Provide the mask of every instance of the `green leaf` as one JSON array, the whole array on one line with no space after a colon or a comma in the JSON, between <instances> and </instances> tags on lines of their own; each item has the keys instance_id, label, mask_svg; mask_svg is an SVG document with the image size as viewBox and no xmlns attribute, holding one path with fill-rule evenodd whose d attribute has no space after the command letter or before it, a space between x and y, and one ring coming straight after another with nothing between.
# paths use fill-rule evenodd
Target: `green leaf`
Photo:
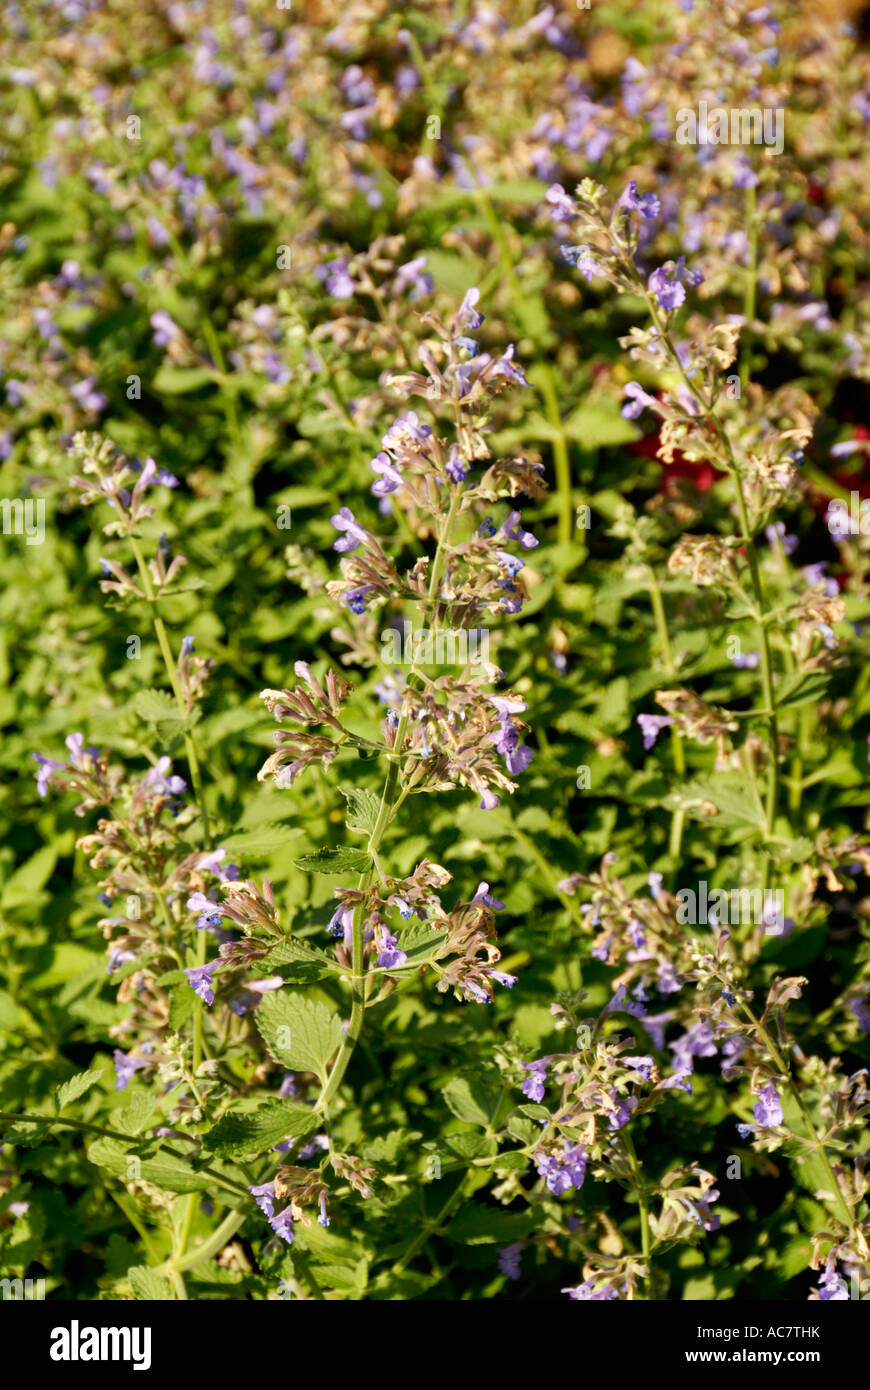
<instances>
[{"instance_id":1,"label":"green leaf","mask_svg":"<svg viewBox=\"0 0 870 1390\"><path fill-rule=\"evenodd\" d=\"M145 1266L134 1266L127 1270L127 1277L132 1289L135 1301L174 1301L173 1291L169 1281L155 1271Z\"/></svg>"},{"instance_id":2,"label":"green leaf","mask_svg":"<svg viewBox=\"0 0 870 1390\"><path fill-rule=\"evenodd\" d=\"M2 1142L23 1147L37 1147L51 1130L51 1120L47 1118L38 1122L20 1121L15 1121L4 1128L0 1128L0 1138Z\"/></svg>"},{"instance_id":3,"label":"green leaf","mask_svg":"<svg viewBox=\"0 0 870 1390\"><path fill-rule=\"evenodd\" d=\"M141 1178L169 1191L180 1193L207 1191L214 1185L207 1174L197 1172L183 1160L163 1151L157 1151L153 1156L143 1157L125 1146L120 1141L109 1138L98 1138L87 1147L86 1152L90 1162L125 1181Z\"/></svg>"},{"instance_id":4,"label":"green leaf","mask_svg":"<svg viewBox=\"0 0 870 1390\"><path fill-rule=\"evenodd\" d=\"M471 1205L454 1217L445 1231L446 1238L455 1243L472 1245L494 1243L509 1244L529 1234L535 1227L535 1218L532 1212L515 1212Z\"/></svg>"},{"instance_id":5,"label":"green leaf","mask_svg":"<svg viewBox=\"0 0 870 1390\"><path fill-rule=\"evenodd\" d=\"M13 998L6 990L0 990L0 1032L11 1032L17 1025L19 1012L18 1007Z\"/></svg>"},{"instance_id":6,"label":"green leaf","mask_svg":"<svg viewBox=\"0 0 870 1390\"><path fill-rule=\"evenodd\" d=\"M295 861L297 867L306 871L327 874L343 874L349 872L363 873L371 867L371 857L361 850L343 846L332 850L324 847Z\"/></svg>"},{"instance_id":7,"label":"green leaf","mask_svg":"<svg viewBox=\"0 0 870 1390\"><path fill-rule=\"evenodd\" d=\"M343 1039L340 1016L319 1002L315 1003L288 989L267 994L255 1012L256 1025L271 1055L289 1070L314 1072L323 1082L326 1078L326 1066Z\"/></svg>"},{"instance_id":8,"label":"green leaf","mask_svg":"<svg viewBox=\"0 0 870 1390\"><path fill-rule=\"evenodd\" d=\"M717 808L717 814L713 819L716 825L750 825L762 831L766 830L765 814L757 796L744 777L735 773L719 772L715 780L696 779L672 791L664 800L665 808L672 810L698 811L704 802L709 802Z\"/></svg>"},{"instance_id":9,"label":"green leaf","mask_svg":"<svg viewBox=\"0 0 870 1390\"><path fill-rule=\"evenodd\" d=\"M446 1103L451 1112L459 1119L486 1127L490 1126L495 1117L499 1102L500 1090L487 1082L483 1076L471 1074L454 1078L442 1091Z\"/></svg>"},{"instance_id":10,"label":"green leaf","mask_svg":"<svg viewBox=\"0 0 870 1390\"><path fill-rule=\"evenodd\" d=\"M210 368L198 366L183 367L163 364L157 371L153 379L153 388L158 394L175 395L188 394L216 381L216 373Z\"/></svg>"},{"instance_id":11,"label":"green leaf","mask_svg":"<svg viewBox=\"0 0 870 1390\"><path fill-rule=\"evenodd\" d=\"M149 723L169 723L184 724L185 720L173 697L166 692L156 689L148 689L137 692L132 702L133 708L138 716Z\"/></svg>"},{"instance_id":12,"label":"green leaf","mask_svg":"<svg viewBox=\"0 0 870 1390\"><path fill-rule=\"evenodd\" d=\"M179 1033L185 1024L193 1014L195 1010L197 996L187 983L171 991L168 1022L170 1028L174 1033ZM172 972L173 976L178 972Z\"/></svg>"},{"instance_id":13,"label":"green leaf","mask_svg":"<svg viewBox=\"0 0 870 1390\"><path fill-rule=\"evenodd\" d=\"M58 1113L81 1096L102 1078L102 1072L98 1070L89 1070L77 1074L56 1088L54 1094L54 1102Z\"/></svg>"},{"instance_id":14,"label":"green leaf","mask_svg":"<svg viewBox=\"0 0 870 1390\"><path fill-rule=\"evenodd\" d=\"M349 830L370 834L374 829L378 816L380 803L377 797L367 789L351 787L339 789L347 801L346 824Z\"/></svg>"},{"instance_id":15,"label":"green leaf","mask_svg":"<svg viewBox=\"0 0 870 1390\"><path fill-rule=\"evenodd\" d=\"M262 969L267 972L283 971L286 978L296 981L315 981L338 971L337 962L326 954L293 938L287 938L273 948L261 962Z\"/></svg>"},{"instance_id":16,"label":"green leaf","mask_svg":"<svg viewBox=\"0 0 870 1390\"><path fill-rule=\"evenodd\" d=\"M226 849L228 855L246 858L268 857L284 848L289 840L305 833L301 827L290 827L274 822L248 831L242 831L221 840L221 846Z\"/></svg>"},{"instance_id":17,"label":"green leaf","mask_svg":"<svg viewBox=\"0 0 870 1390\"><path fill-rule=\"evenodd\" d=\"M123 1131L133 1136L142 1132L145 1128L155 1109L155 1098L150 1092L143 1090L132 1092L126 1105L112 1113L112 1127Z\"/></svg>"},{"instance_id":18,"label":"green leaf","mask_svg":"<svg viewBox=\"0 0 870 1390\"><path fill-rule=\"evenodd\" d=\"M58 845L43 846L13 873L4 884L2 891L2 907L7 910L26 905L32 905L39 896L54 869L58 856Z\"/></svg>"},{"instance_id":19,"label":"green leaf","mask_svg":"<svg viewBox=\"0 0 870 1390\"><path fill-rule=\"evenodd\" d=\"M594 402L588 400L582 403L564 419L563 428L568 438L576 442L585 450L618 446L641 438L641 431L633 423L622 416L619 402L606 397Z\"/></svg>"},{"instance_id":20,"label":"green leaf","mask_svg":"<svg viewBox=\"0 0 870 1390\"><path fill-rule=\"evenodd\" d=\"M318 1127L321 1118L313 1109L274 1098L249 1113L224 1115L203 1137L205 1146L220 1157L241 1157L260 1154L282 1141L308 1134Z\"/></svg>"},{"instance_id":21,"label":"green leaf","mask_svg":"<svg viewBox=\"0 0 870 1390\"><path fill-rule=\"evenodd\" d=\"M804 672L794 671L785 676L775 696L776 709L793 708L822 699L828 689L831 679L830 673L818 672Z\"/></svg>"}]
</instances>

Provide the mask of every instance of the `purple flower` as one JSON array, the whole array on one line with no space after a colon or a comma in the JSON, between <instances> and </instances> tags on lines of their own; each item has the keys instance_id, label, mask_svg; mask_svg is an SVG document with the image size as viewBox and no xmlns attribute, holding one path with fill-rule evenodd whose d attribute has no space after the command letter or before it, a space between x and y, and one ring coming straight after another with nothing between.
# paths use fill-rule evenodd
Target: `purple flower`
<instances>
[{"instance_id":1,"label":"purple flower","mask_svg":"<svg viewBox=\"0 0 870 1390\"><path fill-rule=\"evenodd\" d=\"M576 1145L567 1149L561 1154L541 1157L536 1165L538 1174L545 1178L547 1188L555 1195L562 1195L572 1187L578 1189L582 1188L585 1177L587 1158L586 1149L581 1145Z\"/></svg>"},{"instance_id":2,"label":"purple flower","mask_svg":"<svg viewBox=\"0 0 870 1390\"><path fill-rule=\"evenodd\" d=\"M501 532L512 540L516 541L525 549L535 549L539 544L538 540L529 532L518 526L522 519L520 511L512 511L501 527Z\"/></svg>"},{"instance_id":3,"label":"purple flower","mask_svg":"<svg viewBox=\"0 0 870 1390\"><path fill-rule=\"evenodd\" d=\"M703 276L698 271L689 271L685 265L685 258L681 256L676 263L669 261L649 275L648 288L657 300L660 307L669 312L683 304L686 298L684 284L695 286L702 282Z\"/></svg>"},{"instance_id":4,"label":"purple flower","mask_svg":"<svg viewBox=\"0 0 870 1390\"><path fill-rule=\"evenodd\" d=\"M395 935L385 931L378 948L378 965L386 969L395 969L404 966L407 962L407 954L398 947L397 939Z\"/></svg>"},{"instance_id":5,"label":"purple flower","mask_svg":"<svg viewBox=\"0 0 870 1390\"><path fill-rule=\"evenodd\" d=\"M524 1247L524 1242L518 1241L499 1250L498 1260L499 1270L511 1280L518 1280L520 1276L520 1266L521 1254Z\"/></svg>"},{"instance_id":6,"label":"purple flower","mask_svg":"<svg viewBox=\"0 0 870 1390\"><path fill-rule=\"evenodd\" d=\"M453 320L453 329L455 333L462 329L469 329L473 331L479 328L484 323L484 317L476 308L480 298L480 290L476 287L472 287L466 292L459 309Z\"/></svg>"},{"instance_id":7,"label":"purple flower","mask_svg":"<svg viewBox=\"0 0 870 1390\"><path fill-rule=\"evenodd\" d=\"M642 733L644 748L647 752L652 749L662 729L674 725L673 717L647 714L639 714L636 719Z\"/></svg>"},{"instance_id":8,"label":"purple flower","mask_svg":"<svg viewBox=\"0 0 870 1390\"><path fill-rule=\"evenodd\" d=\"M39 765L36 775L37 789L39 797L46 797L52 771L66 770L67 764L49 758L37 753L33 753L33 757Z\"/></svg>"},{"instance_id":9,"label":"purple flower","mask_svg":"<svg viewBox=\"0 0 870 1390\"><path fill-rule=\"evenodd\" d=\"M327 926L328 933L335 937L343 937L352 930L353 916L353 908L340 903Z\"/></svg>"},{"instance_id":10,"label":"purple flower","mask_svg":"<svg viewBox=\"0 0 870 1390\"><path fill-rule=\"evenodd\" d=\"M785 553L788 557L793 554L799 544L797 536L787 533L784 521L778 521L765 527L765 536L771 548L775 548L780 543Z\"/></svg>"},{"instance_id":11,"label":"purple flower","mask_svg":"<svg viewBox=\"0 0 870 1390\"><path fill-rule=\"evenodd\" d=\"M116 1090L120 1091L125 1089L137 1071L149 1065L149 1059L125 1054L118 1049L114 1049L113 1057L116 1073Z\"/></svg>"},{"instance_id":12,"label":"purple flower","mask_svg":"<svg viewBox=\"0 0 870 1390\"><path fill-rule=\"evenodd\" d=\"M758 1100L753 1109L753 1116L759 1124L765 1127L774 1127L783 1123L783 1111L779 1095L772 1083L768 1084L758 1092Z\"/></svg>"},{"instance_id":13,"label":"purple flower","mask_svg":"<svg viewBox=\"0 0 870 1390\"><path fill-rule=\"evenodd\" d=\"M749 652L744 654L738 653L730 658L733 665L738 669L756 669L760 660L760 654L756 652Z\"/></svg>"},{"instance_id":14,"label":"purple flower","mask_svg":"<svg viewBox=\"0 0 870 1390\"><path fill-rule=\"evenodd\" d=\"M275 1185L272 1181L259 1186L252 1186L248 1189L254 1197L259 1208L270 1220L274 1214L275 1192Z\"/></svg>"},{"instance_id":15,"label":"purple flower","mask_svg":"<svg viewBox=\"0 0 870 1390\"><path fill-rule=\"evenodd\" d=\"M572 1301L610 1301L617 1298L616 1290L610 1285L604 1286L596 1291L590 1279L576 1286L563 1288L561 1292L566 1293Z\"/></svg>"},{"instance_id":16,"label":"purple flower","mask_svg":"<svg viewBox=\"0 0 870 1390\"><path fill-rule=\"evenodd\" d=\"M317 1220L319 1225L324 1228L328 1228L331 1224L327 1209L327 1200L325 1191L321 1191L319 1198L319 1212Z\"/></svg>"},{"instance_id":17,"label":"purple flower","mask_svg":"<svg viewBox=\"0 0 870 1390\"><path fill-rule=\"evenodd\" d=\"M276 1234L289 1245L293 1243L294 1232L291 1208L287 1207L278 1214L271 1217L269 1224Z\"/></svg>"},{"instance_id":18,"label":"purple flower","mask_svg":"<svg viewBox=\"0 0 870 1390\"><path fill-rule=\"evenodd\" d=\"M633 1068L639 1072L643 1079L647 1081L651 1079L651 1070L654 1065L654 1060L652 1056L648 1055L635 1055L621 1058L624 1064Z\"/></svg>"},{"instance_id":19,"label":"purple flower","mask_svg":"<svg viewBox=\"0 0 870 1390\"><path fill-rule=\"evenodd\" d=\"M637 419L645 408L655 408L658 403L655 398L647 393L637 382L631 381L626 384L624 388L625 395L631 399L622 406L621 413L625 419Z\"/></svg>"},{"instance_id":20,"label":"purple flower","mask_svg":"<svg viewBox=\"0 0 870 1390\"><path fill-rule=\"evenodd\" d=\"M604 274L604 268L588 245L562 245L560 249L563 259L569 264L577 268L587 281L591 280Z\"/></svg>"},{"instance_id":21,"label":"purple flower","mask_svg":"<svg viewBox=\"0 0 870 1390\"><path fill-rule=\"evenodd\" d=\"M858 997L852 1000L849 1005L849 1010L857 1020L859 1027L863 1033L870 1033L870 1002L865 998Z\"/></svg>"},{"instance_id":22,"label":"purple flower","mask_svg":"<svg viewBox=\"0 0 870 1390\"><path fill-rule=\"evenodd\" d=\"M471 901L481 903L494 911L504 910L505 905L489 893L489 882L481 881Z\"/></svg>"},{"instance_id":23,"label":"purple flower","mask_svg":"<svg viewBox=\"0 0 870 1390\"><path fill-rule=\"evenodd\" d=\"M445 470L451 481L457 484L462 483L467 476L469 469L468 463L460 457L458 446L454 443L450 447Z\"/></svg>"},{"instance_id":24,"label":"purple flower","mask_svg":"<svg viewBox=\"0 0 870 1390\"><path fill-rule=\"evenodd\" d=\"M385 449L396 451L401 448L409 448L417 444L423 444L432 434L432 427L420 421L416 411L410 410L398 416L382 437L382 444Z\"/></svg>"},{"instance_id":25,"label":"purple flower","mask_svg":"<svg viewBox=\"0 0 870 1390\"><path fill-rule=\"evenodd\" d=\"M367 538L367 532L357 523L351 510L346 507L342 507L339 512L331 517L331 523L336 530L347 533L334 542L334 549L339 552L345 553L355 550L359 544L365 542Z\"/></svg>"},{"instance_id":26,"label":"purple flower","mask_svg":"<svg viewBox=\"0 0 870 1390\"><path fill-rule=\"evenodd\" d=\"M501 357L497 359L492 368L490 375L494 377L502 376L515 383L527 387L529 384L521 368L513 362L514 350L514 344L510 344Z\"/></svg>"},{"instance_id":27,"label":"purple flower","mask_svg":"<svg viewBox=\"0 0 870 1390\"><path fill-rule=\"evenodd\" d=\"M707 1057L716 1055L717 1049L713 1039L712 1025L707 1021L698 1021L690 1026L688 1030L670 1045L674 1056L677 1070L684 1073L692 1073L694 1057Z\"/></svg>"},{"instance_id":28,"label":"purple flower","mask_svg":"<svg viewBox=\"0 0 870 1390\"><path fill-rule=\"evenodd\" d=\"M371 461L370 466L372 470L382 476L372 486L372 493L380 497L384 496L393 492L404 484L403 476L386 452L381 451Z\"/></svg>"},{"instance_id":29,"label":"purple flower","mask_svg":"<svg viewBox=\"0 0 870 1390\"><path fill-rule=\"evenodd\" d=\"M552 220L558 222L568 222L572 220L575 214L573 201L566 193L562 185L555 183L549 187L545 195L546 202L550 204L551 209L549 215Z\"/></svg>"},{"instance_id":30,"label":"purple flower","mask_svg":"<svg viewBox=\"0 0 870 1390\"><path fill-rule=\"evenodd\" d=\"M151 327L154 331L154 342L156 346L164 347L181 337L181 331L169 314L161 310L151 315L150 320Z\"/></svg>"},{"instance_id":31,"label":"purple flower","mask_svg":"<svg viewBox=\"0 0 870 1390\"><path fill-rule=\"evenodd\" d=\"M836 1270L835 1264L829 1260L819 1284L819 1301L849 1301L849 1292L848 1287L844 1279Z\"/></svg>"},{"instance_id":32,"label":"purple flower","mask_svg":"<svg viewBox=\"0 0 870 1390\"><path fill-rule=\"evenodd\" d=\"M434 283L431 275L422 271L428 262L426 256L420 256L399 267L391 288L391 293L397 296L407 291L411 300L415 300L431 293L434 287Z\"/></svg>"},{"instance_id":33,"label":"purple flower","mask_svg":"<svg viewBox=\"0 0 870 1390\"><path fill-rule=\"evenodd\" d=\"M505 764L508 772L515 776L519 775L526 770L533 758L532 750L527 745L521 745L505 756Z\"/></svg>"},{"instance_id":34,"label":"purple flower","mask_svg":"<svg viewBox=\"0 0 870 1390\"><path fill-rule=\"evenodd\" d=\"M531 1074L522 1082L522 1093L534 1102L539 1103L543 1100L545 1093L545 1087L547 1076L547 1064L542 1061L534 1061L530 1063L521 1063Z\"/></svg>"},{"instance_id":35,"label":"purple flower","mask_svg":"<svg viewBox=\"0 0 870 1390\"><path fill-rule=\"evenodd\" d=\"M368 594L373 591L375 586L371 585L363 585L354 589L347 591L344 596L351 612L359 615L365 612L365 600Z\"/></svg>"},{"instance_id":36,"label":"purple flower","mask_svg":"<svg viewBox=\"0 0 870 1390\"><path fill-rule=\"evenodd\" d=\"M163 756L158 761L156 765L147 773L142 782L142 786L150 789L162 795L181 795L186 789L186 782L180 777L167 775L171 766L171 759L167 756Z\"/></svg>"},{"instance_id":37,"label":"purple flower","mask_svg":"<svg viewBox=\"0 0 870 1390\"><path fill-rule=\"evenodd\" d=\"M191 911L198 913L196 925L197 930L221 926L223 919L217 904L200 892L196 892L187 899L186 907Z\"/></svg>"},{"instance_id":38,"label":"purple flower","mask_svg":"<svg viewBox=\"0 0 870 1390\"><path fill-rule=\"evenodd\" d=\"M659 198L652 192L638 194L636 181L631 179L616 205L638 212L645 219L655 218L659 214L661 207Z\"/></svg>"},{"instance_id":39,"label":"purple flower","mask_svg":"<svg viewBox=\"0 0 870 1390\"><path fill-rule=\"evenodd\" d=\"M212 974L222 962L218 959L201 967L187 968L184 972L191 987L198 996L209 1006L214 1002L214 995L211 978Z\"/></svg>"},{"instance_id":40,"label":"purple flower","mask_svg":"<svg viewBox=\"0 0 870 1390\"><path fill-rule=\"evenodd\" d=\"M609 1092L610 1098L616 1106L616 1110L608 1114L609 1128L618 1130L625 1126L630 1120L632 1111L636 1108L638 1103L637 1098L633 1096L617 1099L618 1093L614 1087Z\"/></svg>"},{"instance_id":41,"label":"purple flower","mask_svg":"<svg viewBox=\"0 0 870 1390\"><path fill-rule=\"evenodd\" d=\"M315 276L320 282L325 284L327 291L333 298L340 299L351 298L355 292L355 285L349 273L347 260L339 258L315 269Z\"/></svg>"}]
</instances>

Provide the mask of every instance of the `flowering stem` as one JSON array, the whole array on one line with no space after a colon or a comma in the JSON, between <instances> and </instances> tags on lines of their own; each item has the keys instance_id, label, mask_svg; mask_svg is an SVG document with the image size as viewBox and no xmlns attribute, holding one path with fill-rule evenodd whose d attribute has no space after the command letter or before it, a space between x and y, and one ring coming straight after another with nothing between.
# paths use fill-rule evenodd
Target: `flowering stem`
<instances>
[{"instance_id":1,"label":"flowering stem","mask_svg":"<svg viewBox=\"0 0 870 1390\"><path fill-rule=\"evenodd\" d=\"M317 1108L325 1111L340 1085L362 1032L367 996L367 977L364 965L365 951L361 904L357 904L353 911L351 951L351 985L352 1001L349 1025L332 1069L317 1101ZM367 847L367 852L377 866L377 854L384 834L404 794L398 786L405 738L409 720L408 711L403 711L399 719L377 816ZM461 499L462 489L458 485L453 492L448 511L441 529L431 570L427 595L426 610L436 598L445 563L449 538ZM366 887L371 873L370 868L361 875L358 886L360 890Z\"/></svg>"},{"instance_id":2,"label":"flowering stem","mask_svg":"<svg viewBox=\"0 0 870 1390\"><path fill-rule=\"evenodd\" d=\"M741 1001L742 1008L764 1042L776 1066L785 1079L786 1085L800 1113L809 1139L822 1162L831 1186L831 1194L847 1229L851 1229L853 1222L852 1213L845 1199L824 1145L817 1132L802 1097L799 1087L779 1049L764 1026L745 1001Z\"/></svg>"},{"instance_id":3,"label":"flowering stem","mask_svg":"<svg viewBox=\"0 0 870 1390\"><path fill-rule=\"evenodd\" d=\"M130 540L145 595L151 609L154 629L164 662L170 684L181 714L185 721L189 716L179 682L165 625L155 608L156 599L150 574L137 538L131 533ZM197 752L193 738L189 730L185 728L183 736L193 789L202 824L204 843L210 847L210 828Z\"/></svg>"},{"instance_id":4,"label":"flowering stem","mask_svg":"<svg viewBox=\"0 0 870 1390\"><path fill-rule=\"evenodd\" d=\"M748 231L749 251L744 297L744 314L747 331L743 346L740 368L740 384L745 388L748 383L751 369L751 333L750 326L755 316L757 267L758 227L756 215L756 190L754 185L746 189L745 210L745 218Z\"/></svg>"},{"instance_id":5,"label":"flowering stem","mask_svg":"<svg viewBox=\"0 0 870 1390\"><path fill-rule=\"evenodd\" d=\"M627 1130L622 1130L622 1139L630 1164L639 1206L641 1242L642 1253L647 1265L647 1286L651 1290L651 1238L648 1196L633 1142ZM645 1290L638 1293L638 1301L645 1301L649 1295Z\"/></svg>"},{"instance_id":6,"label":"flowering stem","mask_svg":"<svg viewBox=\"0 0 870 1390\"><path fill-rule=\"evenodd\" d=\"M756 616L759 632L762 683L768 724L770 763L766 808L766 823L768 835L773 832L777 806L779 771L778 764L779 750L778 725L773 688L771 650L765 616L765 601L754 537L751 529L742 480L728 435L706 398L688 375L657 309L655 302L631 261L625 260L625 264L647 304L653 322L674 366L681 376L686 387L700 407L704 417L719 442L726 467L733 480L742 540L744 545L757 612ZM771 868L768 858L766 876Z\"/></svg>"},{"instance_id":7,"label":"flowering stem","mask_svg":"<svg viewBox=\"0 0 870 1390\"><path fill-rule=\"evenodd\" d=\"M55 1125L60 1125L118 1140L128 1144L135 1136L90 1123L58 1116L38 1115L0 1111L0 1121ZM247 1189L204 1163L200 1163L197 1171L208 1174L215 1182L227 1189L246 1197L250 1195ZM162 1147L167 1154L185 1161L187 1156L171 1145L163 1143ZM186 1136L193 1142L192 1136Z\"/></svg>"},{"instance_id":8,"label":"flowering stem","mask_svg":"<svg viewBox=\"0 0 870 1390\"><path fill-rule=\"evenodd\" d=\"M553 435L551 441L559 502L558 515L558 542L563 543L571 541L573 527L573 504L570 463L567 439L559 407L554 375L548 361L538 359L539 391ZM484 188L479 187L475 192L483 209L492 234L500 249L507 279L515 296L517 312L526 332L534 337L525 303L525 298L506 236L488 194Z\"/></svg>"}]
</instances>

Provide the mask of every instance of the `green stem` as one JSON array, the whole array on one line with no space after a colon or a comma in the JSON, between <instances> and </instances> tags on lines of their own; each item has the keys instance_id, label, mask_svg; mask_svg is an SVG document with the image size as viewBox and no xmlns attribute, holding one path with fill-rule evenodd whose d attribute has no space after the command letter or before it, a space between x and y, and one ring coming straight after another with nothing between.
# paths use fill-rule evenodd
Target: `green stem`
<instances>
[{"instance_id":1,"label":"green stem","mask_svg":"<svg viewBox=\"0 0 870 1390\"><path fill-rule=\"evenodd\" d=\"M188 1270L217 1254L228 1242L241 1226L246 1218L246 1213L230 1212L208 1238L191 1250L183 1253L166 1262L165 1269L173 1268L180 1272Z\"/></svg>"},{"instance_id":2,"label":"green stem","mask_svg":"<svg viewBox=\"0 0 870 1390\"><path fill-rule=\"evenodd\" d=\"M818 1134L804 1102L798 1086L779 1049L764 1026L747 1004L742 1002L743 1010L752 1023L763 1040L777 1068L785 1079L789 1091L800 1113L807 1131L807 1135L824 1166L831 1186L831 1193L847 1229L851 1229L853 1222L852 1213L845 1199L823 1143Z\"/></svg>"},{"instance_id":3,"label":"green stem","mask_svg":"<svg viewBox=\"0 0 870 1390\"><path fill-rule=\"evenodd\" d=\"M652 1281L651 1258L651 1237L648 1195L643 1179L634 1144L627 1130L623 1130L622 1139L628 1156L638 1200L640 1223L641 1245L643 1257L647 1265L647 1288L651 1293ZM648 1297L646 1290L638 1293L638 1301L645 1301Z\"/></svg>"},{"instance_id":4,"label":"green stem","mask_svg":"<svg viewBox=\"0 0 870 1390\"><path fill-rule=\"evenodd\" d=\"M558 496L558 539L560 543L570 542L573 532L573 503L568 443L559 407L555 378L550 363L538 358L539 392L553 436L551 441ZM525 332L531 339L535 337L525 301L524 293L503 227L497 216L491 200L485 189L479 188L474 192L483 209L493 237L499 246L506 275L515 299L516 309Z\"/></svg>"},{"instance_id":5,"label":"green stem","mask_svg":"<svg viewBox=\"0 0 870 1390\"><path fill-rule=\"evenodd\" d=\"M118 1140L128 1145L135 1140L136 1136L90 1123L58 1116L34 1115L27 1113L0 1112L0 1121L56 1125L60 1125ZM250 1196L247 1188L218 1172L208 1164L200 1163L198 1171L209 1175L214 1181L228 1190L246 1197ZM171 1145L162 1142L161 1147L168 1154L186 1163L188 1156Z\"/></svg>"},{"instance_id":6,"label":"green stem","mask_svg":"<svg viewBox=\"0 0 870 1390\"><path fill-rule=\"evenodd\" d=\"M752 355L751 340L751 325L755 317L756 303L758 234L758 225L756 215L756 190L753 186L746 189L745 210L745 221L748 232L749 252L744 294L744 316L746 320L745 336L743 341L740 368L740 379L744 390L750 377Z\"/></svg>"}]
</instances>

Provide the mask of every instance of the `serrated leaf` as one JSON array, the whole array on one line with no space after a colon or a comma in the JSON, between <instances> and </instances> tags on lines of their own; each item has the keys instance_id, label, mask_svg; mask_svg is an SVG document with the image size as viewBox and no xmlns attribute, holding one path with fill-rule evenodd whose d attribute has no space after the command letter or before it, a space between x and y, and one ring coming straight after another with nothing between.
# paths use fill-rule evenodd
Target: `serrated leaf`
<instances>
[{"instance_id":1,"label":"serrated leaf","mask_svg":"<svg viewBox=\"0 0 870 1390\"><path fill-rule=\"evenodd\" d=\"M134 1299L138 1301L174 1301L174 1293L168 1280L146 1266L133 1266L127 1270L127 1277L134 1295Z\"/></svg>"},{"instance_id":2,"label":"serrated leaf","mask_svg":"<svg viewBox=\"0 0 870 1390\"><path fill-rule=\"evenodd\" d=\"M261 962L262 969L268 973L280 970L285 971L287 978L302 981L314 981L338 970L337 962L326 954L293 938L288 938L272 949Z\"/></svg>"},{"instance_id":3,"label":"serrated leaf","mask_svg":"<svg viewBox=\"0 0 870 1390\"><path fill-rule=\"evenodd\" d=\"M375 826L379 811L379 800L370 790L352 787L339 789L347 802L346 823L348 829L362 833L371 833Z\"/></svg>"},{"instance_id":4,"label":"serrated leaf","mask_svg":"<svg viewBox=\"0 0 870 1390\"><path fill-rule=\"evenodd\" d=\"M267 994L255 1012L255 1023L272 1057L290 1070L313 1072L325 1081L327 1064L343 1040L340 1016L319 1002L315 1003L288 989Z\"/></svg>"},{"instance_id":5,"label":"serrated leaf","mask_svg":"<svg viewBox=\"0 0 870 1390\"><path fill-rule=\"evenodd\" d=\"M50 1119L37 1122L17 1121L0 1128L0 1138L2 1142L23 1147L37 1147L50 1131L51 1125Z\"/></svg>"},{"instance_id":6,"label":"serrated leaf","mask_svg":"<svg viewBox=\"0 0 870 1390\"><path fill-rule=\"evenodd\" d=\"M327 874L341 874L351 872L363 873L371 867L371 858L364 851L347 847L332 849L324 847L295 861L297 867L305 871Z\"/></svg>"},{"instance_id":7,"label":"serrated leaf","mask_svg":"<svg viewBox=\"0 0 870 1390\"><path fill-rule=\"evenodd\" d=\"M220 1157L240 1157L260 1154L282 1141L308 1134L318 1127L321 1119L316 1112L307 1107L274 1098L249 1113L224 1115L203 1137L205 1146Z\"/></svg>"},{"instance_id":8,"label":"serrated leaf","mask_svg":"<svg viewBox=\"0 0 870 1390\"><path fill-rule=\"evenodd\" d=\"M54 1102L58 1112L76 1100L101 1079L102 1073L98 1070L88 1070L79 1073L57 1087L54 1094Z\"/></svg>"},{"instance_id":9,"label":"serrated leaf","mask_svg":"<svg viewBox=\"0 0 870 1390\"><path fill-rule=\"evenodd\" d=\"M179 1033L185 1024L195 1011L197 996L187 983L173 990L170 999L168 1025L173 1032Z\"/></svg>"},{"instance_id":10,"label":"serrated leaf","mask_svg":"<svg viewBox=\"0 0 870 1390\"><path fill-rule=\"evenodd\" d=\"M241 831L221 840L221 845L230 856L239 856L243 858L266 857L284 848L289 840L304 833L303 828L286 826L279 823L270 823L251 830Z\"/></svg>"},{"instance_id":11,"label":"serrated leaf","mask_svg":"<svg viewBox=\"0 0 870 1390\"><path fill-rule=\"evenodd\" d=\"M183 1193L209 1190L212 1185L208 1174L199 1173L183 1160L161 1150L149 1157L142 1157L123 1145L120 1141L108 1138L99 1138L88 1145L86 1151L89 1161L126 1181L141 1178L169 1191Z\"/></svg>"},{"instance_id":12,"label":"serrated leaf","mask_svg":"<svg viewBox=\"0 0 870 1390\"><path fill-rule=\"evenodd\" d=\"M155 1098L150 1092L143 1090L132 1092L126 1105L112 1113L112 1127L134 1136L144 1130L155 1109Z\"/></svg>"},{"instance_id":13,"label":"serrated leaf","mask_svg":"<svg viewBox=\"0 0 870 1390\"><path fill-rule=\"evenodd\" d=\"M185 718L180 711L173 697L166 692L156 689L148 689L137 692L132 701L133 708L138 716L149 723L175 723L180 725L185 723Z\"/></svg>"}]
</instances>

